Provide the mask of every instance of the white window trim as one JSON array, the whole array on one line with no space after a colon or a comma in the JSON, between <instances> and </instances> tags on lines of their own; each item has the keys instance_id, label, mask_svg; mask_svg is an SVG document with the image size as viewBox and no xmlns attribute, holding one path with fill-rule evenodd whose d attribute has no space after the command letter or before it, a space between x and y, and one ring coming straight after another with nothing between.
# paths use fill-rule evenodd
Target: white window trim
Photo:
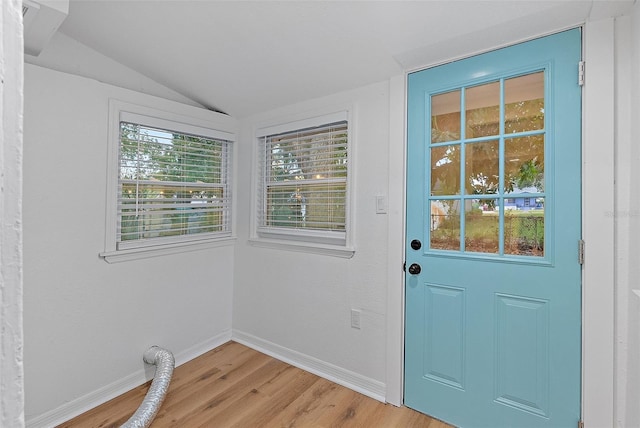
<instances>
[{"instance_id":1,"label":"white window trim","mask_svg":"<svg viewBox=\"0 0 640 428\"><path fill-rule=\"evenodd\" d=\"M119 171L117 166L119 162L118 158L120 141L120 121L131 121L145 125L214 138L226 140L232 142L232 175L236 162L233 144L237 139L235 127L226 116L217 120L198 116L218 115L208 111L196 112L191 116L157 109L152 107L138 105L110 98L109 105L106 204L105 249L98 255L109 263L113 263L160 256L223 246L233 245L236 241L235 234L235 198L232 197L231 220L230 218L231 230L230 236L207 236L197 237L190 241L160 242L156 245L117 250L116 234L118 218L117 211L117 200ZM231 180L232 194L236 195L233 180Z\"/></svg>"},{"instance_id":2,"label":"white window trim","mask_svg":"<svg viewBox=\"0 0 640 428\"><path fill-rule=\"evenodd\" d=\"M355 203L354 190L355 162L356 133L354 106L350 105L299 114L294 116L261 124L255 127L255 136L253 145L251 223L251 229L249 241L251 246L324 255L345 258L351 258L355 254L354 239L354 219ZM259 165L261 153L259 140L269 135L324 125L346 120L348 125L348 168L347 179L345 237L343 243L337 244L331 243L336 241L330 232L326 232L311 230L285 230L278 228L259 228L258 223L258 200L260 199L258 182L260 178Z\"/></svg>"}]
</instances>

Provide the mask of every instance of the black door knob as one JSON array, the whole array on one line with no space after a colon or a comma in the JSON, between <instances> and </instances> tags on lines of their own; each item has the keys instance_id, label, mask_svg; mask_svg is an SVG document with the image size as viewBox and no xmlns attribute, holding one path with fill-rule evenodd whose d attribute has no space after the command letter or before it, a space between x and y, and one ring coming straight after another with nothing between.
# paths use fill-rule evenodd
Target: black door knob
<instances>
[{"instance_id":1,"label":"black door knob","mask_svg":"<svg viewBox=\"0 0 640 428\"><path fill-rule=\"evenodd\" d=\"M421 248L421 244L420 240L415 239L413 240L412 240L410 245L413 250L418 250Z\"/></svg>"},{"instance_id":2,"label":"black door knob","mask_svg":"<svg viewBox=\"0 0 640 428\"><path fill-rule=\"evenodd\" d=\"M419 264L415 263L414 263L409 266L408 270L410 274L415 275L420 274L421 270L421 266Z\"/></svg>"}]
</instances>

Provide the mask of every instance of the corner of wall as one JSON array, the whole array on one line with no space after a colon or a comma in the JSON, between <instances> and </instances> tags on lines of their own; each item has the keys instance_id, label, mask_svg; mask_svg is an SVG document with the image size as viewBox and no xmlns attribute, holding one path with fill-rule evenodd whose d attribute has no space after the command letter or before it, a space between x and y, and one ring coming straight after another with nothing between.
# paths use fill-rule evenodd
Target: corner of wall
<instances>
[{"instance_id":1,"label":"corner of wall","mask_svg":"<svg viewBox=\"0 0 640 428\"><path fill-rule=\"evenodd\" d=\"M23 105L23 33L20 1L0 2L0 66L2 114L0 120L0 199L0 326L2 333L0 340L0 409L0 426L20 428L24 425L23 327L23 312L22 207Z\"/></svg>"},{"instance_id":2,"label":"corner of wall","mask_svg":"<svg viewBox=\"0 0 640 428\"><path fill-rule=\"evenodd\" d=\"M150 380L149 375L143 368L135 372L116 380L111 383L64 404L41 415L27 419L29 428L44 428L59 425L116 397ZM175 366L177 367L201 355L226 343L231 340L231 331L228 330L208 340L195 345L175 355Z\"/></svg>"}]
</instances>

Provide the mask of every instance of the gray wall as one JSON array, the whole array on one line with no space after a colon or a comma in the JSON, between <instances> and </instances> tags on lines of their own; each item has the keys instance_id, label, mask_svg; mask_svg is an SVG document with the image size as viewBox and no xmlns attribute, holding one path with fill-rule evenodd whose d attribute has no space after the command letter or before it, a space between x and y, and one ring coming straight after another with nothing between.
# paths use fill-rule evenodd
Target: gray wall
<instances>
[{"instance_id":1,"label":"gray wall","mask_svg":"<svg viewBox=\"0 0 640 428\"><path fill-rule=\"evenodd\" d=\"M640 119L640 40L640 4L636 2L631 15L616 19L616 77L616 155L615 160L616 182L614 219L616 224L616 251L615 255L616 271L616 341L615 345L616 357L616 422L618 427L640 427L640 343L640 239L640 190L638 186L640 182L640 141L638 134Z\"/></svg>"},{"instance_id":2,"label":"gray wall","mask_svg":"<svg viewBox=\"0 0 640 428\"><path fill-rule=\"evenodd\" d=\"M26 339L24 353L27 422L44 415L54 418L58 407L80 408L144 381L142 354L151 345L160 345L173 351L177 359L188 359L230 338L233 277L233 245L210 249L109 265L97 255L104 250L108 101L112 98L187 115L192 114L216 120L217 116L213 113L78 77L26 64L25 70L24 237L24 326Z\"/></svg>"},{"instance_id":3,"label":"gray wall","mask_svg":"<svg viewBox=\"0 0 640 428\"><path fill-rule=\"evenodd\" d=\"M321 361L325 370L334 364L346 376L352 375L370 395L377 393L384 400L385 364L385 337L388 247L388 214L376 214L376 195L388 195L389 105L389 82L382 82L377 84L261 114L243 121L238 163L245 166L244 173L238 175L238 194L245 196L238 199L238 244L236 248L237 269L235 274L233 323L234 335L278 354L314 358ZM256 171L249 170L256 145L255 129L261 125L285 123L297 118L320 116L324 112L338 111L345 107L354 111L350 127L352 148L349 154L349 165L352 182L355 255L349 259L317 254L254 246L248 241L251 237L252 187ZM350 313L352 308L361 311L361 329L350 328Z\"/></svg>"}]
</instances>

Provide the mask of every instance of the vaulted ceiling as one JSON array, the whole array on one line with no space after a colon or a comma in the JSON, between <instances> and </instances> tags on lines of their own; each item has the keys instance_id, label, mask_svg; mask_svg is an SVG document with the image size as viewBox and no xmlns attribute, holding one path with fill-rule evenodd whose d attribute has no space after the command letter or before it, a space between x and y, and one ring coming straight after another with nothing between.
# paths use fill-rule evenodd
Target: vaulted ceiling
<instances>
[{"instance_id":1,"label":"vaulted ceiling","mask_svg":"<svg viewBox=\"0 0 640 428\"><path fill-rule=\"evenodd\" d=\"M520 0L480 1L225 1L162 0L128 1L70 0L68 16L59 30L65 35L208 108L219 110L239 118L285 105L380 81L408 70L438 63L582 23L586 20L619 14L632 6L634 0L587 1L577 0L533 1Z\"/></svg>"}]
</instances>

